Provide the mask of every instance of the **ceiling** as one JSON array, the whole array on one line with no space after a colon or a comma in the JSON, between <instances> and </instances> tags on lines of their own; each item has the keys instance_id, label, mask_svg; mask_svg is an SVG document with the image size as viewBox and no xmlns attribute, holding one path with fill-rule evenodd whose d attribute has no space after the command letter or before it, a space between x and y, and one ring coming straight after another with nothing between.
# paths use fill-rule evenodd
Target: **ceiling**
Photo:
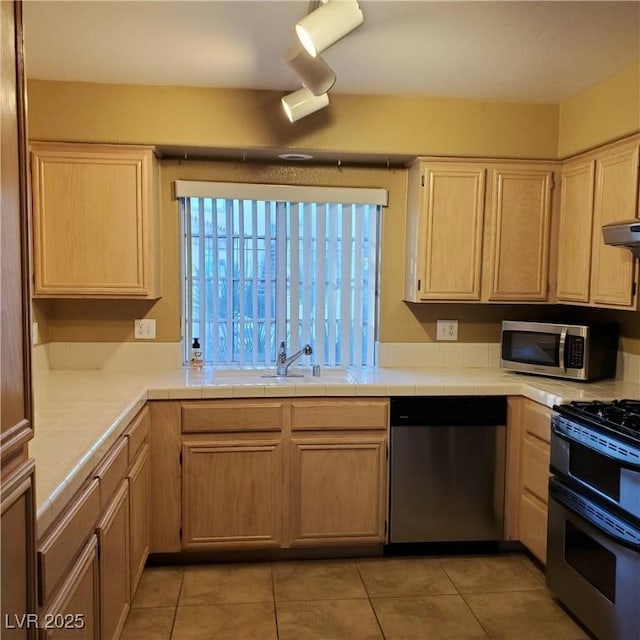
<instances>
[{"instance_id":1,"label":"ceiling","mask_svg":"<svg viewBox=\"0 0 640 640\"><path fill-rule=\"evenodd\" d=\"M552 0L547 2L439 1L361 0L365 23L322 55L339 77L332 91L339 93L445 96L546 103L555 103L614 74L640 56L640 0L593 2ZM62 1L24 0L26 67L29 78L116 83L286 90L298 89L300 82L284 61L284 52L293 41L295 23L316 5L306 0L166 1Z\"/></svg>"}]
</instances>

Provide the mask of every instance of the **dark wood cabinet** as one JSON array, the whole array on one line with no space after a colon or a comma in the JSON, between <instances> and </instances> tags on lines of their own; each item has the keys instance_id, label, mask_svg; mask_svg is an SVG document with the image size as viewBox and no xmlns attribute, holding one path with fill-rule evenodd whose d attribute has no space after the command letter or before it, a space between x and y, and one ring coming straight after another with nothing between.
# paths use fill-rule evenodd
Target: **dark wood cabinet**
<instances>
[{"instance_id":1,"label":"dark wood cabinet","mask_svg":"<svg viewBox=\"0 0 640 640\"><path fill-rule=\"evenodd\" d=\"M2 591L0 618L0 636L8 638L34 638L36 630L24 615L36 612L34 463L28 457L28 442L33 436L30 357L30 285L28 251L28 178L26 167L26 133L25 90L22 35L22 6L20 2L2 1L0 5L0 38L2 93L0 105L0 256L1 270L0 305L0 461L2 537L1 553Z\"/></svg>"}]
</instances>

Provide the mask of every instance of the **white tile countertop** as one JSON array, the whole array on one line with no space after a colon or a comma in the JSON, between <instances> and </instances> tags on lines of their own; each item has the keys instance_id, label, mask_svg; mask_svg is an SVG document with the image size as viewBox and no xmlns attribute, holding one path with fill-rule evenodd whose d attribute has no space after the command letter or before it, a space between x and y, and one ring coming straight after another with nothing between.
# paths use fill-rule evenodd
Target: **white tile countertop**
<instances>
[{"instance_id":1,"label":"white tile countertop","mask_svg":"<svg viewBox=\"0 0 640 640\"><path fill-rule=\"evenodd\" d=\"M39 536L50 525L147 400L314 396L479 395L521 395L548 406L575 399L592 400L597 399L640 398L640 384L613 380L587 384L514 374L493 368L357 369L323 369L320 377L312 377L307 369L303 378L261 377L272 370L223 370L206 367L201 370L178 368L157 372L132 372L93 370L47 371L38 375L34 384L35 412L35 436L30 445L30 454L36 461L36 499Z\"/></svg>"}]
</instances>

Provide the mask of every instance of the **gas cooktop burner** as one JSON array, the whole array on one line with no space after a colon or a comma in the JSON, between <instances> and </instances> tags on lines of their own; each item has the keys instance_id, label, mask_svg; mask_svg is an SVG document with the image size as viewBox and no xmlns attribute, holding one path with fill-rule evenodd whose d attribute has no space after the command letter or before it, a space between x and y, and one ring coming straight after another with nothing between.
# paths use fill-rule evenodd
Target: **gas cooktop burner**
<instances>
[{"instance_id":1,"label":"gas cooktop burner","mask_svg":"<svg viewBox=\"0 0 640 640\"><path fill-rule=\"evenodd\" d=\"M575 401L557 408L563 413L567 413L580 418L586 418L593 424L601 425L617 432L625 433L635 438L640 437L640 400L625 399L608 402L596 401L589 402Z\"/></svg>"}]
</instances>

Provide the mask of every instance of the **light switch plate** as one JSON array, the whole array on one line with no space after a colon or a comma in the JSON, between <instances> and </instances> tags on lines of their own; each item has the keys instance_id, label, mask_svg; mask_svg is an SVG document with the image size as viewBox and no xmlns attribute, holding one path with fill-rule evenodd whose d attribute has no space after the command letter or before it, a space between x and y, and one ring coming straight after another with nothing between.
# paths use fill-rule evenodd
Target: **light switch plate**
<instances>
[{"instance_id":1,"label":"light switch plate","mask_svg":"<svg viewBox=\"0 0 640 640\"><path fill-rule=\"evenodd\" d=\"M448 341L456 341L458 338L458 320L437 320L437 340Z\"/></svg>"},{"instance_id":2,"label":"light switch plate","mask_svg":"<svg viewBox=\"0 0 640 640\"><path fill-rule=\"evenodd\" d=\"M155 339L156 335L156 319L136 319L134 322L134 337L136 340L141 339Z\"/></svg>"}]
</instances>

